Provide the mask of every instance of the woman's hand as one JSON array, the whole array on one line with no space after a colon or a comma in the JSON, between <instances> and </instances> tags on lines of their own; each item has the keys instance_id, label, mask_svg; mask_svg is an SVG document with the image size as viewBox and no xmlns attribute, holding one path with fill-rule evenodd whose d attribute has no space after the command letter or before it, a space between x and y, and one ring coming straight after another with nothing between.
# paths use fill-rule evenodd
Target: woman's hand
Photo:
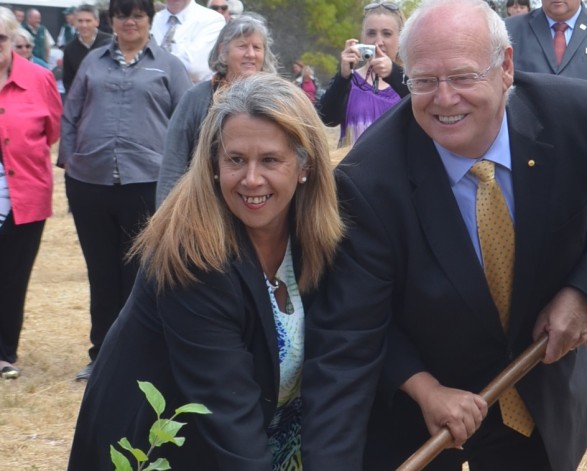
<instances>
[{"instance_id":1,"label":"woman's hand","mask_svg":"<svg viewBox=\"0 0 587 471\"><path fill-rule=\"evenodd\" d=\"M354 39L348 39L345 43L345 49L341 53L341 66L340 73L343 78L348 79L350 76L354 67L361 59L358 49L354 46L358 44L358 40Z\"/></svg>"},{"instance_id":2,"label":"woman's hand","mask_svg":"<svg viewBox=\"0 0 587 471\"><path fill-rule=\"evenodd\" d=\"M385 78L389 76L392 71L393 63L389 57L376 45L375 48L375 56L370 62L371 71L381 78Z\"/></svg>"}]
</instances>

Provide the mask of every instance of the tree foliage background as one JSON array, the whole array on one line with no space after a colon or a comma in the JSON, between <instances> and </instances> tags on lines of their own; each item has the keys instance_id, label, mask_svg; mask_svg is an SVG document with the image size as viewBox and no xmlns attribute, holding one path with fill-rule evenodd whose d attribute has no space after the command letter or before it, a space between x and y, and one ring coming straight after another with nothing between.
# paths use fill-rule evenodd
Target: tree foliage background
<instances>
[{"instance_id":1,"label":"tree foliage background","mask_svg":"<svg viewBox=\"0 0 587 471\"><path fill-rule=\"evenodd\" d=\"M318 77L324 85L335 72L342 49L347 39L352 38L359 40L364 6L373 1L391 1L389 0L242 0L246 11L252 11L260 14L267 19L274 39L273 50L278 54L282 68L280 72L286 75L290 73L292 62L298 59L313 67ZM422 0L398 0L406 17L420 4ZM506 0L493 0L499 13L504 15ZM535 8L540 6L540 0L531 0ZM197 0L202 5L206 6L206 0Z\"/></svg>"}]
</instances>

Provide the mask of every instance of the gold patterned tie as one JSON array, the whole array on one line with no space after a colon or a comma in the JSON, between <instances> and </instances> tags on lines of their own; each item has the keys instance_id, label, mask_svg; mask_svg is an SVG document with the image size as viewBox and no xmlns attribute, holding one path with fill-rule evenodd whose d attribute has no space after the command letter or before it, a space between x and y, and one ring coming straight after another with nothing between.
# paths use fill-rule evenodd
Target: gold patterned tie
<instances>
[{"instance_id":1,"label":"gold patterned tie","mask_svg":"<svg viewBox=\"0 0 587 471\"><path fill-rule=\"evenodd\" d=\"M499 312L501 323L506 333L509 326L509 317L513 279L515 236L513 225L505 199L495 178L494 162L483 160L474 164L470 171L478 180L476 203L477 226L483 261L484 270L491 295ZM504 424L529 438L533 430L534 423L532 418L516 389L512 387L501 397L499 401Z\"/></svg>"}]
</instances>

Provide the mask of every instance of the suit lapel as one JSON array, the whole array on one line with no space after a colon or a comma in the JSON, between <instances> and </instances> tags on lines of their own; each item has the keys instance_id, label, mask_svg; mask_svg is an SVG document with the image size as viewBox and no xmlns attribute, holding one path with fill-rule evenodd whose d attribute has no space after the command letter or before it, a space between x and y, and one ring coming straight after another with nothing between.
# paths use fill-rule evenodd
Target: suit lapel
<instances>
[{"instance_id":1,"label":"suit lapel","mask_svg":"<svg viewBox=\"0 0 587 471\"><path fill-rule=\"evenodd\" d=\"M447 177L438 177L446 174L443 164L431 140L415 122L411 127L407 150L408 162L413 188L412 199L425 237L433 253L442 269L469 308L472 315L476 316L485 329L499 341L503 341L504 337L497 312L489 291L484 275L455 199Z\"/></svg>"},{"instance_id":2,"label":"suit lapel","mask_svg":"<svg viewBox=\"0 0 587 471\"><path fill-rule=\"evenodd\" d=\"M585 43L587 36L587 14L584 7L581 7L581 12L578 17L568 45L559 68L562 70L570 61L575 54L581 54L585 55L585 51L582 47Z\"/></svg>"},{"instance_id":3,"label":"suit lapel","mask_svg":"<svg viewBox=\"0 0 587 471\"><path fill-rule=\"evenodd\" d=\"M551 69L553 74L559 69L559 67L556 62L556 58L554 52L553 37L549 28L547 19L541 8L528 15L534 15L529 24L539 43Z\"/></svg>"},{"instance_id":4,"label":"suit lapel","mask_svg":"<svg viewBox=\"0 0 587 471\"><path fill-rule=\"evenodd\" d=\"M510 322L510 339L515 337L528 311L527 305L532 293L538 268L540 248L543 244L546 232L545 225L547 221L544 215L548 213L549 203L554 173L554 146L538 140L543 127L538 119L519 98L514 89L507 108L509 128L510 145L512 160L512 172L515 206L516 258Z\"/></svg>"},{"instance_id":5,"label":"suit lapel","mask_svg":"<svg viewBox=\"0 0 587 471\"><path fill-rule=\"evenodd\" d=\"M279 356L277 341L275 322L266 284L253 247L249 239L244 230L240 230L240 236L242 253L241 258L233 262L234 267L251 293L253 314L257 316L258 320L261 324L264 332L271 358L273 381L276 395L278 394L280 377Z\"/></svg>"}]
</instances>

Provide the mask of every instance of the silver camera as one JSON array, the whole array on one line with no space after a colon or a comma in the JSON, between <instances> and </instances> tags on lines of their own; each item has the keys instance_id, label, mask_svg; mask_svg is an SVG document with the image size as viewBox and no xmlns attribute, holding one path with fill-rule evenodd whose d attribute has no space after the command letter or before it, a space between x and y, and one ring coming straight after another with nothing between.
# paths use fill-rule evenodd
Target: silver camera
<instances>
[{"instance_id":1,"label":"silver camera","mask_svg":"<svg viewBox=\"0 0 587 471\"><path fill-rule=\"evenodd\" d=\"M355 46L358 50L360 56L362 60L367 61L371 60L375 55L375 45L357 44Z\"/></svg>"}]
</instances>

